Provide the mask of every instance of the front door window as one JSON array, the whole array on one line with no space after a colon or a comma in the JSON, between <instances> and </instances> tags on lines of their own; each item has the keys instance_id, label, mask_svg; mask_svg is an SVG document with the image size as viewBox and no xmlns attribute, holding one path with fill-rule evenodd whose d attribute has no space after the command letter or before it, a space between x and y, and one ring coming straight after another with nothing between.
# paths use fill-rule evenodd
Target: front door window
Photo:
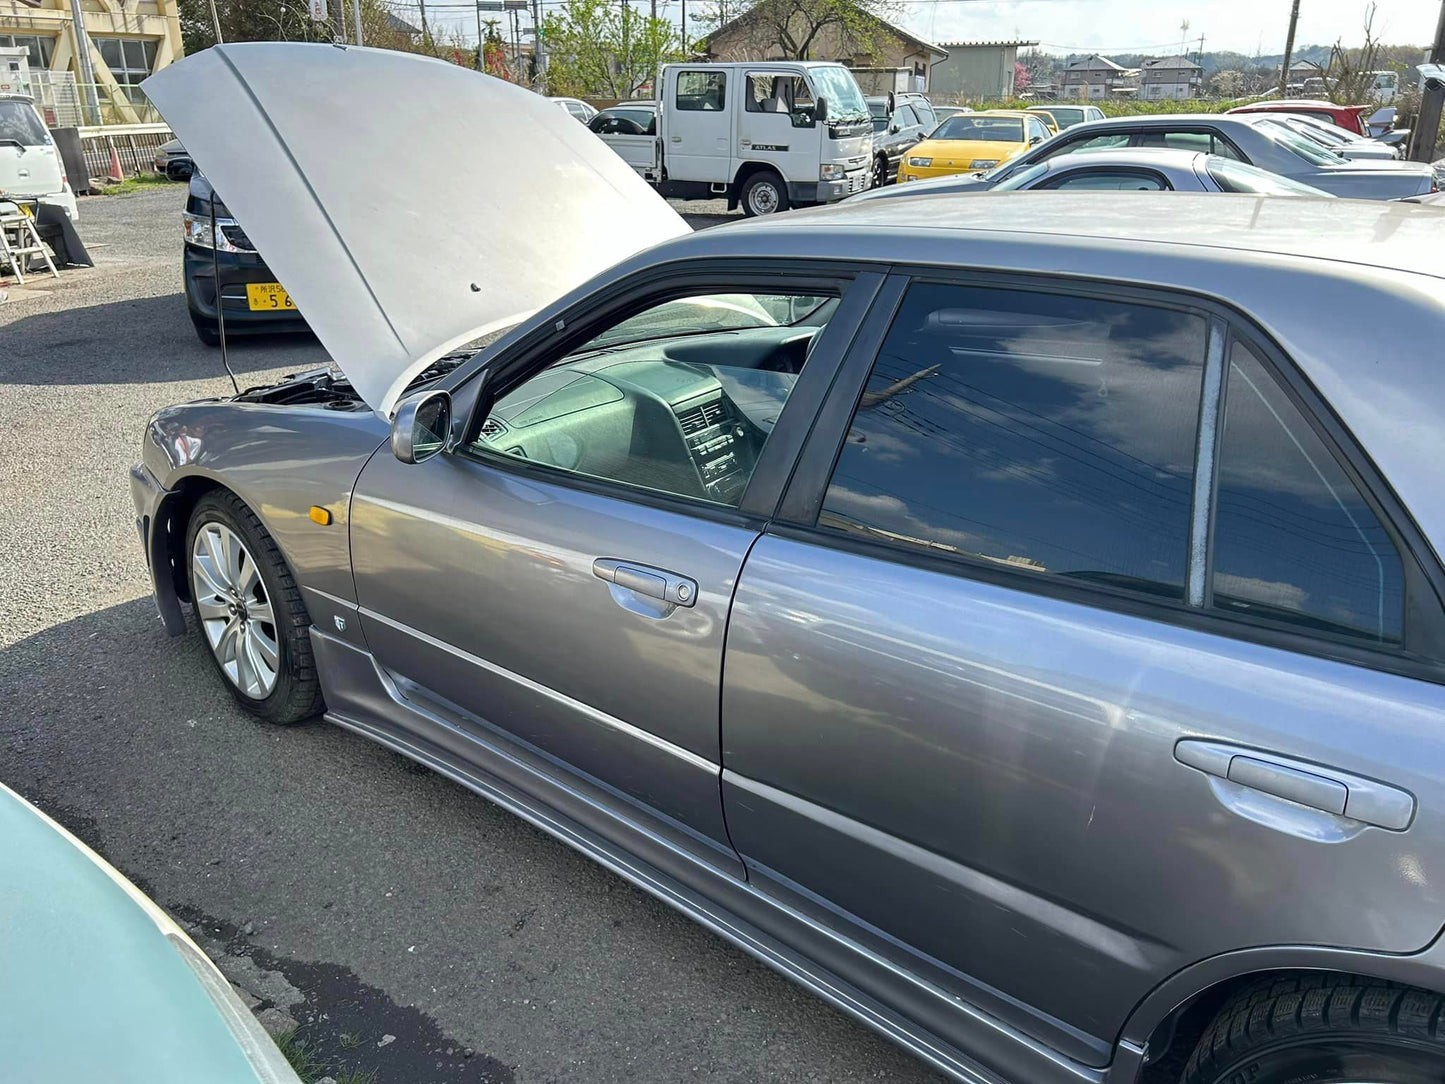
<instances>
[{"instance_id":1,"label":"front door window","mask_svg":"<svg viewBox=\"0 0 1445 1084\"><path fill-rule=\"evenodd\" d=\"M671 297L612 325L505 394L491 409L471 450L498 455L570 473L707 502L736 506L813 345L837 305L833 297L806 294L741 292Z\"/></svg>"}]
</instances>

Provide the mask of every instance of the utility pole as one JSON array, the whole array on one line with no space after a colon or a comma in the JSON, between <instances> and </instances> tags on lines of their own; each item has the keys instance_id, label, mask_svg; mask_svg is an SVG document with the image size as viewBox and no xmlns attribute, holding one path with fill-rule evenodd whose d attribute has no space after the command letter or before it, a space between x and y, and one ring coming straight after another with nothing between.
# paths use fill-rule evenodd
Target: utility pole
<instances>
[{"instance_id":1,"label":"utility pole","mask_svg":"<svg viewBox=\"0 0 1445 1084\"><path fill-rule=\"evenodd\" d=\"M1409 157L1412 161L1429 162L1434 160L1437 138L1445 96L1445 84L1436 79L1426 79L1422 95L1420 109L1412 128L1412 144ZM1445 64L1445 0L1442 0L1441 12L1437 23L1436 34L1427 59L1428 63L1437 65Z\"/></svg>"},{"instance_id":2,"label":"utility pole","mask_svg":"<svg viewBox=\"0 0 1445 1084\"><path fill-rule=\"evenodd\" d=\"M353 0L353 17L355 33L355 43L358 47L363 45L362 25L360 0Z\"/></svg>"},{"instance_id":3,"label":"utility pole","mask_svg":"<svg viewBox=\"0 0 1445 1084\"><path fill-rule=\"evenodd\" d=\"M533 35L532 76L533 88L540 87L542 75L546 66L546 56L542 28L541 0L532 0Z\"/></svg>"},{"instance_id":4,"label":"utility pole","mask_svg":"<svg viewBox=\"0 0 1445 1084\"><path fill-rule=\"evenodd\" d=\"M629 20L630 12L628 0L620 0L622 13L622 24L623 78L625 82L623 98L629 100L631 96L632 78L630 60Z\"/></svg>"},{"instance_id":5,"label":"utility pole","mask_svg":"<svg viewBox=\"0 0 1445 1084\"><path fill-rule=\"evenodd\" d=\"M681 0L681 37L683 50L686 58L690 53L687 37L687 0ZM660 88L655 88L659 94L660 94Z\"/></svg>"},{"instance_id":6,"label":"utility pole","mask_svg":"<svg viewBox=\"0 0 1445 1084\"><path fill-rule=\"evenodd\" d=\"M1289 69L1291 62L1299 13L1299 0L1293 0L1286 43L1282 61L1279 85L1279 93L1281 98L1287 97L1287 86Z\"/></svg>"},{"instance_id":7,"label":"utility pole","mask_svg":"<svg viewBox=\"0 0 1445 1084\"><path fill-rule=\"evenodd\" d=\"M423 42L424 46L428 45L430 38L426 10L426 5L425 0L418 0L419 5L421 26Z\"/></svg>"},{"instance_id":8,"label":"utility pole","mask_svg":"<svg viewBox=\"0 0 1445 1084\"><path fill-rule=\"evenodd\" d=\"M85 86L85 98L90 116L86 119L89 124L101 124L98 94L90 52L89 37L84 25L81 0L71 0L73 44L76 56L79 75ZM223 42L213 3L211 13L217 44Z\"/></svg>"}]
</instances>

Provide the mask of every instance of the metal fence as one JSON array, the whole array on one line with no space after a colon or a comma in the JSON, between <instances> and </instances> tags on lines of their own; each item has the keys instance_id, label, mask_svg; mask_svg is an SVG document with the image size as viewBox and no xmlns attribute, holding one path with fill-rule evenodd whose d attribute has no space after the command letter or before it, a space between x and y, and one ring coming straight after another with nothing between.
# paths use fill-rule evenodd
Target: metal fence
<instances>
[{"instance_id":1,"label":"metal fence","mask_svg":"<svg viewBox=\"0 0 1445 1084\"><path fill-rule=\"evenodd\" d=\"M161 116L139 86L120 84L78 84L73 72L32 72L31 80L38 107L50 127L152 124L161 122Z\"/></svg>"},{"instance_id":2,"label":"metal fence","mask_svg":"<svg viewBox=\"0 0 1445 1084\"><path fill-rule=\"evenodd\" d=\"M128 176L143 172L154 172L154 157L159 146L174 137L165 123L150 124L93 126L79 129L88 176L102 178L112 174L117 160L123 175Z\"/></svg>"}]
</instances>

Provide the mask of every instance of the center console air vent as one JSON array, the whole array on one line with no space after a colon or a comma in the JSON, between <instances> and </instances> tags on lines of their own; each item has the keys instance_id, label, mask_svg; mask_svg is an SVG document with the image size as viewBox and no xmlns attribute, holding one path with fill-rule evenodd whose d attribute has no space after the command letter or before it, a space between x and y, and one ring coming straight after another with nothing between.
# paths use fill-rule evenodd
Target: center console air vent
<instances>
[{"instance_id":1,"label":"center console air vent","mask_svg":"<svg viewBox=\"0 0 1445 1084\"><path fill-rule=\"evenodd\" d=\"M482 424L480 430L480 436L484 439L491 440L506 432L506 427L504 423L492 417L488 417Z\"/></svg>"},{"instance_id":2,"label":"center console air vent","mask_svg":"<svg viewBox=\"0 0 1445 1084\"><path fill-rule=\"evenodd\" d=\"M721 422L724 418L724 410L721 402L716 400L686 410L677 416L684 436L691 436Z\"/></svg>"}]
</instances>

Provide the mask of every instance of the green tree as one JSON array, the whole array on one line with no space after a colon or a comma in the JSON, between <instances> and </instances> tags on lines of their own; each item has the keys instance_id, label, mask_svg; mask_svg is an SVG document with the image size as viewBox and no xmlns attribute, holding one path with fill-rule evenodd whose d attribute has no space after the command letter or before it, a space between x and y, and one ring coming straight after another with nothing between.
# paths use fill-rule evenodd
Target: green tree
<instances>
[{"instance_id":1,"label":"green tree","mask_svg":"<svg viewBox=\"0 0 1445 1084\"><path fill-rule=\"evenodd\" d=\"M548 94L582 97L623 99L632 97L655 78L661 64L685 58L683 43L677 29L666 19L649 17L629 4L612 5L604 0L567 0L560 9L544 18L541 37L549 60L546 78Z\"/></svg>"},{"instance_id":2,"label":"green tree","mask_svg":"<svg viewBox=\"0 0 1445 1084\"><path fill-rule=\"evenodd\" d=\"M216 11L225 42L266 41L327 42L335 40L355 41L351 0L329 0L330 19L324 23L311 20L305 0L216 0ZM444 38L424 34L394 16L379 0L361 0L362 40L368 46L427 54L471 65L475 63L475 50L455 36ZM179 0L179 15L185 51L190 54L215 44L208 0Z\"/></svg>"},{"instance_id":3,"label":"green tree","mask_svg":"<svg viewBox=\"0 0 1445 1084\"><path fill-rule=\"evenodd\" d=\"M902 7L896 0L734 0L719 0L715 11L703 17L703 24L715 32L724 25L730 25L727 45L709 38L710 50L722 60L750 60L781 56L786 59L812 59L818 49L830 56L850 56L861 64L880 52L891 32L884 19L895 16Z\"/></svg>"}]
</instances>

